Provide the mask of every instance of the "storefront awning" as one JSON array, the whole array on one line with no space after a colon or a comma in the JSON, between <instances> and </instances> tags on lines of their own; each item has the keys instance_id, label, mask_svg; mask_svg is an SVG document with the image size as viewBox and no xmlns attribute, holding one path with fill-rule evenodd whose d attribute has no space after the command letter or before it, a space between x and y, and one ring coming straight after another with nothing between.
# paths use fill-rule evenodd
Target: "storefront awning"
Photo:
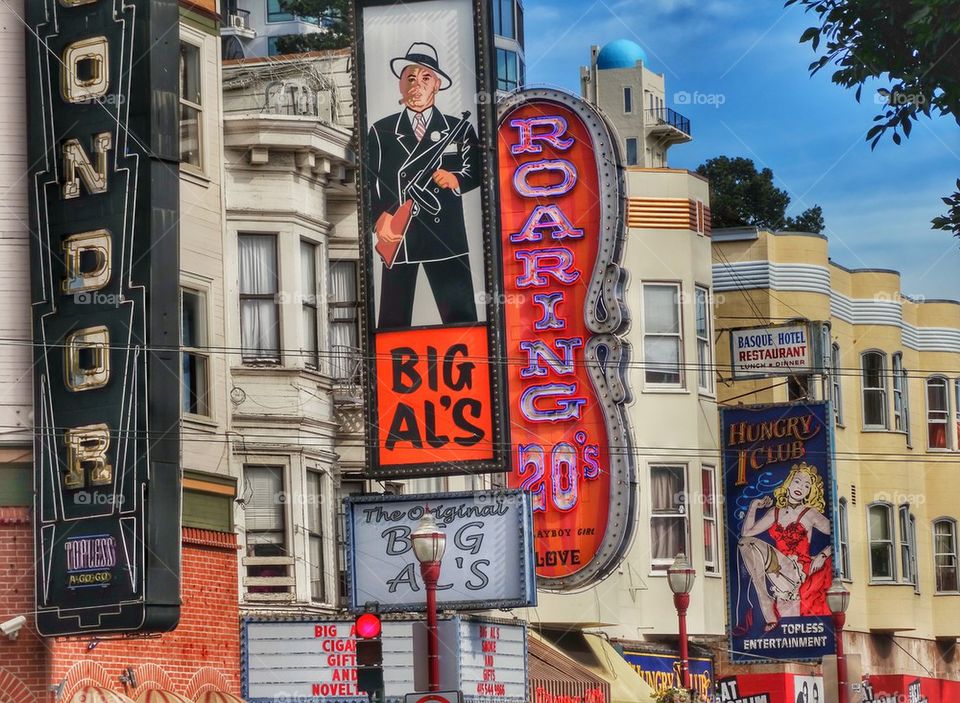
<instances>
[{"instance_id":1,"label":"storefront awning","mask_svg":"<svg viewBox=\"0 0 960 703\"><path fill-rule=\"evenodd\" d=\"M193 703L190 699L170 691L158 689L151 689L140 692L137 697L136 703Z\"/></svg>"},{"instance_id":2,"label":"storefront awning","mask_svg":"<svg viewBox=\"0 0 960 703\"><path fill-rule=\"evenodd\" d=\"M576 631L562 633L546 631L541 633L546 641L560 649L564 654L610 685L610 703L631 703L652 701L653 690L636 672L610 644L603 636Z\"/></svg>"},{"instance_id":3,"label":"storefront awning","mask_svg":"<svg viewBox=\"0 0 960 703\"><path fill-rule=\"evenodd\" d=\"M134 703L126 695L97 686L89 685L77 690L65 703Z\"/></svg>"},{"instance_id":4,"label":"storefront awning","mask_svg":"<svg viewBox=\"0 0 960 703\"><path fill-rule=\"evenodd\" d=\"M528 637L528 657L529 699L530 703L556 703L560 701L575 703L610 703L610 687L609 683L566 655L531 631Z\"/></svg>"},{"instance_id":5,"label":"storefront awning","mask_svg":"<svg viewBox=\"0 0 960 703\"><path fill-rule=\"evenodd\" d=\"M196 703L245 703L242 698L226 692L209 691L199 695L196 699Z\"/></svg>"}]
</instances>

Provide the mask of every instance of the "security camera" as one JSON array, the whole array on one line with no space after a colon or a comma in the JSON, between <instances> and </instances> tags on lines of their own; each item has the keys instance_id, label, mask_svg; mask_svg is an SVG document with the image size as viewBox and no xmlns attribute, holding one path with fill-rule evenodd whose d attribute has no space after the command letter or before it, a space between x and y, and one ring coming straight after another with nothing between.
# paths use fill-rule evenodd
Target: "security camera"
<instances>
[{"instance_id":1,"label":"security camera","mask_svg":"<svg viewBox=\"0 0 960 703\"><path fill-rule=\"evenodd\" d=\"M26 622L26 616L17 616L0 624L0 632L5 635L11 640L15 640L17 637L20 630Z\"/></svg>"}]
</instances>

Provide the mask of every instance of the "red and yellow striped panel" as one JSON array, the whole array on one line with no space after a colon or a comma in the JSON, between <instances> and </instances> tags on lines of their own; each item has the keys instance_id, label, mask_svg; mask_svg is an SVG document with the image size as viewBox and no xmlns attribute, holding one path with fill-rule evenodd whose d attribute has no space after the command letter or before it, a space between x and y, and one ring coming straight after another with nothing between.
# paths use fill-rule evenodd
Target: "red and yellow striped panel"
<instances>
[{"instance_id":1,"label":"red and yellow striped panel","mask_svg":"<svg viewBox=\"0 0 960 703\"><path fill-rule=\"evenodd\" d=\"M186 697L166 690L156 689L151 689L140 692L137 696L136 703L194 703Z\"/></svg>"},{"instance_id":2,"label":"red and yellow striped panel","mask_svg":"<svg viewBox=\"0 0 960 703\"><path fill-rule=\"evenodd\" d=\"M711 230L710 219L710 209L700 201L686 198L628 198L627 223L629 228L644 229L672 229L693 231L709 235Z\"/></svg>"}]
</instances>

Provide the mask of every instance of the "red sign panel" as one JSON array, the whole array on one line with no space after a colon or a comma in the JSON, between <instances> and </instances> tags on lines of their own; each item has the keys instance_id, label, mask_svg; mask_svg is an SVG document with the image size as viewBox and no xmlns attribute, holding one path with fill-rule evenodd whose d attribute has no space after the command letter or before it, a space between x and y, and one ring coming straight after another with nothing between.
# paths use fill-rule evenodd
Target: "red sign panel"
<instances>
[{"instance_id":1,"label":"red sign panel","mask_svg":"<svg viewBox=\"0 0 960 703\"><path fill-rule=\"evenodd\" d=\"M605 122L589 105L568 94L537 89L511 97L500 112L499 143L501 210L501 241L507 370L507 396L510 410L512 465L510 485L532 492L539 586L558 589L581 587L605 575L619 560L632 527L633 474L623 404L627 395L622 379L628 349L619 336L628 321L622 305L622 275L618 262L621 246L623 202L618 157Z\"/></svg>"}]
</instances>

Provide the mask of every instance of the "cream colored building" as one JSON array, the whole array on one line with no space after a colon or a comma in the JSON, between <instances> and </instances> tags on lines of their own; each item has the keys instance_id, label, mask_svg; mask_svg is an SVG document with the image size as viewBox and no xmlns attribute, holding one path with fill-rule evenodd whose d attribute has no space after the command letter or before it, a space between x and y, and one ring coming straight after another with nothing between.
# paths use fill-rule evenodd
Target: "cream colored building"
<instances>
[{"instance_id":1,"label":"cream colored building","mask_svg":"<svg viewBox=\"0 0 960 703\"><path fill-rule=\"evenodd\" d=\"M241 602L244 612L330 610L342 595L337 524L342 471L360 470L362 456L341 456L335 445L343 427L357 424L360 416L356 209L352 167L349 51L319 55L226 61L223 68L226 225L223 262L227 283L227 346L235 352L229 358L229 389L232 430L230 461L239 478L237 519L242 547L240 566Z\"/></svg>"},{"instance_id":2,"label":"cream colored building","mask_svg":"<svg viewBox=\"0 0 960 703\"><path fill-rule=\"evenodd\" d=\"M757 404L809 398L832 399L835 414L836 468L839 503L835 529L839 531L841 572L852 595L847 617L846 648L861 656L863 674L897 674L950 679L960 678L949 652L960 633L960 589L958 585L957 521L960 517L960 489L955 477L960 449L960 302L911 298L903 293L897 271L846 268L830 260L825 236L740 229L714 231L713 281L717 299L717 364L722 378L718 399ZM730 382L729 328L782 322L796 318L830 323L830 369L820 377Z\"/></svg>"}]
</instances>

